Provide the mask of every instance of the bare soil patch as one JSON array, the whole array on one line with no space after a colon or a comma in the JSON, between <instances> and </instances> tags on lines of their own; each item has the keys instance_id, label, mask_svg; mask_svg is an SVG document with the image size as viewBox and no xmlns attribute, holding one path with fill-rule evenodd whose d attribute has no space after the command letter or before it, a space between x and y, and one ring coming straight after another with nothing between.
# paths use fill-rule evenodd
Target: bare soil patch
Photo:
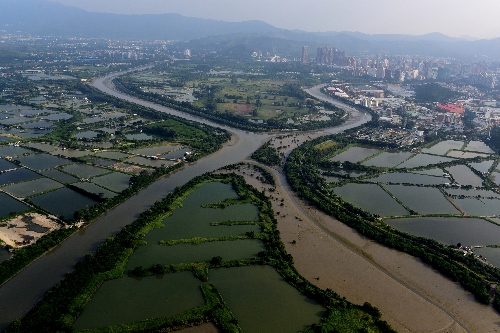
<instances>
[{"instance_id":1,"label":"bare soil patch","mask_svg":"<svg viewBox=\"0 0 500 333\"><path fill-rule=\"evenodd\" d=\"M233 107L233 108L236 112L236 114L243 115L250 115L253 111L255 108L255 106L250 104L235 104Z\"/></svg>"},{"instance_id":2,"label":"bare soil patch","mask_svg":"<svg viewBox=\"0 0 500 333\"><path fill-rule=\"evenodd\" d=\"M44 235L56 229L60 229L60 225L46 216L36 213L28 213L30 214L20 215L8 221L0 223L0 239L8 245L12 246L14 248L19 248L35 242ZM43 232L39 232L27 229L30 224L33 224L40 227L47 228L47 231Z\"/></svg>"}]
</instances>

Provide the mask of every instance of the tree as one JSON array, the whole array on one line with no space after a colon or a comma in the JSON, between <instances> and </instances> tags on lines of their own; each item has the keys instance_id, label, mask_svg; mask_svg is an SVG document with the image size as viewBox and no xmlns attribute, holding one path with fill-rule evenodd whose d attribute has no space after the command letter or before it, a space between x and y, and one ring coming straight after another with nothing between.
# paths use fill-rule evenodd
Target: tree
<instances>
[{"instance_id":1,"label":"tree","mask_svg":"<svg viewBox=\"0 0 500 333\"><path fill-rule=\"evenodd\" d=\"M210 264L215 267L219 267L222 263L222 257L220 256L216 256L211 259Z\"/></svg>"}]
</instances>

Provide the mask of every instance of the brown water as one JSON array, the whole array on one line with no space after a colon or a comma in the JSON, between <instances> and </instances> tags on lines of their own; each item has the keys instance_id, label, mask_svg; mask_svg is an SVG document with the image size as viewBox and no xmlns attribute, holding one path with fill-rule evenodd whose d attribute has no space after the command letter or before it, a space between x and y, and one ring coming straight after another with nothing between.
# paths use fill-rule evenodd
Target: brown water
<instances>
[{"instance_id":1,"label":"brown water","mask_svg":"<svg viewBox=\"0 0 500 333\"><path fill-rule=\"evenodd\" d=\"M124 226L133 222L141 212L147 209L155 202L161 199L177 186L181 186L194 177L229 164L240 162L251 155L269 135L247 132L220 125L168 108L127 96L112 90L105 85L109 83L109 76L95 81L94 86L101 90L114 96L168 113L174 114L195 121L230 130L234 134L236 139L219 152L187 166L154 183L112 210L103 215L87 228L75 234L47 255L41 257L12 279L0 287L0 304L10 304L6 308L2 307L0 314L0 329L6 327L12 320L21 316L55 284L63 278L65 273L74 269L74 265L83 258L86 253L93 252L105 239L118 231ZM343 125L323 130L326 133L337 133L360 125L368 121L372 118L348 107L356 115Z\"/></svg>"}]
</instances>

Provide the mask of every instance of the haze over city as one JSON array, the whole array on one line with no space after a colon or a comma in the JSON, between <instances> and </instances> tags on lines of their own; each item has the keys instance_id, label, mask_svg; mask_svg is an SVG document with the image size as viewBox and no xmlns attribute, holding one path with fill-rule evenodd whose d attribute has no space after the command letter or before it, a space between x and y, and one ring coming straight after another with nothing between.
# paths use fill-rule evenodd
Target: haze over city
<instances>
[{"instance_id":1,"label":"haze over city","mask_svg":"<svg viewBox=\"0 0 500 333\"><path fill-rule=\"evenodd\" d=\"M497 17L500 10L500 2L495 0L468 1L464 0L445 0L435 1L431 0L413 1L390 0L378 1L365 0L341 1L318 0L314 1L301 0L289 1L281 0L269 2L264 0L244 1L220 0L149 0L145 1L125 0L109 0L105 1L93 0L82 1L78 0L51 0L56 2L81 8L88 11L127 14L148 14L177 13L187 16L228 21L262 20L279 28L309 31L358 31L371 34L423 34L438 32L454 37L471 37L483 39L499 38L500 22Z\"/></svg>"}]
</instances>

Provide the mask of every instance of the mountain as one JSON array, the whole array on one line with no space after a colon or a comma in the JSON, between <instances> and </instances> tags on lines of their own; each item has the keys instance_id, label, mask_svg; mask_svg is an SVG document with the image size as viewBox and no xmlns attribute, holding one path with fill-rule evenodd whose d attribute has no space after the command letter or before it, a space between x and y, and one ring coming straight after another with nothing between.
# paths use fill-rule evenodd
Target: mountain
<instances>
[{"instance_id":1,"label":"mountain","mask_svg":"<svg viewBox=\"0 0 500 333\"><path fill-rule=\"evenodd\" d=\"M124 39L191 41L187 44L194 49L225 51L234 54L244 49L261 51L299 58L302 45L308 45L310 58L315 57L315 47L326 46L336 47L350 54L369 53L405 54L442 57L458 57L483 56L498 58L500 43L499 39L485 40L470 40L470 37L456 38L437 33L420 35L382 34L369 34L358 32L308 32L297 30L280 29L261 21L229 22L188 17L177 14L131 15L95 13L45 0L0 0L0 29L10 33L20 33L44 36Z\"/></svg>"},{"instance_id":2,"label":"mountain","mask_svg":"<svg viewBox=\"0 0 500 333\"><path fill-rule=\"evenodd\" d=\"M88 12L74 7L65 6L61 4L44 0L0 0L0 30L13 33L19 32L43 36L78 37L132 39L141 39L152 40L156 39L171 40L187 40L225 34L229 32L236 33L259 33L275 31L279 29L261 21L228 22L187 17L177 14L135 15L126 15Z\"/></svg>"}]
</instances>

